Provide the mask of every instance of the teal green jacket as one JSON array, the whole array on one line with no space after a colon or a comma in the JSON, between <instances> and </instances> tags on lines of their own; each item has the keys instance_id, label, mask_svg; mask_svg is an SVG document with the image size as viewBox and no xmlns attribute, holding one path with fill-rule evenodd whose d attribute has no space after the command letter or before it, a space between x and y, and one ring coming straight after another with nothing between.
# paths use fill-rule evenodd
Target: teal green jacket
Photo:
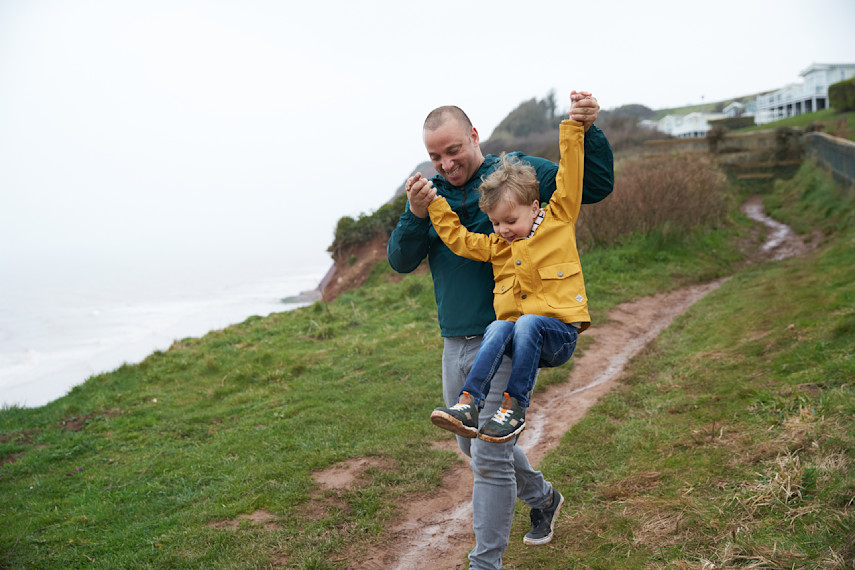
<instances>
[{"instance_id":1,"label":"teal green jacket","mask_svg":"<svg viewBox=\"0 0 855 570\"><path fill-rule=\"evenodd\" d=\"M387 257L392 268L401 273L412 272L427 256L433 278L441 335L445 337L480 335L495 318L493 303L493 271L490 263L474 261L455 255L438 237L429 218L420 218L411 213L408 204L387 244ZM494 230L487 216L478 208L480 181L499 166L499 157L487 154L479 170L463 187L454 187L439 174L430 179L440 195L445 197L452 210L457 213L463 225L472 232L489 234ZM585 149L582 203L596 203L612 193L614 179L612 150L605 136L598 127L592 126L585 135ZM541 202L548 202L556 188L555 178L559 166L548 160L517 153L509 153L528 163L535 169L539 183Z\"/></svg>"}]
</instances>

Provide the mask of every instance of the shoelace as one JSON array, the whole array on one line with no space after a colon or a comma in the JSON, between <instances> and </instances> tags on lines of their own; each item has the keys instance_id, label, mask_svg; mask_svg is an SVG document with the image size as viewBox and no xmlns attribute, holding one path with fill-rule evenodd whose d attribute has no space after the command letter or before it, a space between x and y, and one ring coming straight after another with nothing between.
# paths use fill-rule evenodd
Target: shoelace
<instances>
[{"instance_id":1,"label":"shoelace","mask_svg":"<svg viewBox=\"0 0 855 570\"><path fill-rule=\"evenodd\" d=\"M502 424L506 422L511 414L512 410L510 409L501 408L495 415L493 419L497 423Z\"/></svg>"},{"instance_id":2,"label":"shoelace","mask_svg":"<svg viewBox=\"0 0 855 570\"><path fill-rule=\"evenodd\" d=\"M469 408L472 404L466 404L458 403L451 407L450 409L455 410L461 410Z\"/></svg>"}]
</instances>

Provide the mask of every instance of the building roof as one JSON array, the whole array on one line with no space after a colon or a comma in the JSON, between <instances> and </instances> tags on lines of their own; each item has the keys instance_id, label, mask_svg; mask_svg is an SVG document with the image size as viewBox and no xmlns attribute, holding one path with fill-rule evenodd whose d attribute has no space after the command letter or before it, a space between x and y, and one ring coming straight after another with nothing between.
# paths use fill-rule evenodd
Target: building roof
<instances>
[{"instance_id":1,"label":"building roof","mask_svg":"<svg viewBox=\"0 0 855 570\"><path fill-rule=\"evenodd\" d=\"M840 68L850 68L855 69L855 63L839 64L824 64L813 63L809 67L802 71L799 75L803 77L814 71L823 71Z\"/></svg>"}]
</instances>

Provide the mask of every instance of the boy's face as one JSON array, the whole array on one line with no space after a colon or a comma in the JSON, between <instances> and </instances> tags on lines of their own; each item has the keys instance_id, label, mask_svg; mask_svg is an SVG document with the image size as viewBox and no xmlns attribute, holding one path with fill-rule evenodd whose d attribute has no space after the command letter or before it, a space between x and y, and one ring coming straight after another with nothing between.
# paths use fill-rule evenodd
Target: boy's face
<instances>
[{"instance_id":1,"label":"boy's face","mask_svg":"<svg viewBox=\"0 0 855 570\"><path fill-rule=\"evenodd\" d=\"M539 203L535 201L528 205L519 203L515 201L500 200L492 210L487 214L492 224L495 233L510 243L517 239L528 237L539 211Z\"/></svg>"}]
</instances>

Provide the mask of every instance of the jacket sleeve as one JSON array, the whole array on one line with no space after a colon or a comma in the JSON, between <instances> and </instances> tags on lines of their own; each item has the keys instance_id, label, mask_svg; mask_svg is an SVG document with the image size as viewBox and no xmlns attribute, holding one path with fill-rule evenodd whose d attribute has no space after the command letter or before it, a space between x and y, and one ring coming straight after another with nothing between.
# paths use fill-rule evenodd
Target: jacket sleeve
<instances>
[{"instance_id":1,"label":"jacket sleeve","mask_svg":"<svg viewBox=\"0 0 855 570\"><path fill-rule=\"evenodd\" d=\"M430 204L428 211L435 230L441 239L454 254L473 260L485 262L491 259L491 238L487 235L468 231L461 223L458 216L450 207L444 197L439 197Z\"/></svg>"},{"instance_id":2,"label":"jacket sleeve","mask_svg":"<svg viewBox=\"0 0 855 570\"><path fill-rule=\"evenodd\" d=\"M612 149L603 131L594 124L584 135L584 171L582 203L586 204L599 202L612 192L614 184L614 166Z\"/></svg>"},{"instance_id":3,"label":"jacket sleeve","mask_svg":"<svg viewBox=\"0 0 855 570\"><path fill-rule=\"evenodd\" d=\"M584 132L582 123L570 120L566 120L561 123L559 132L560 160L558 172L556 179L556 190L550 201L550 208L556 219L572 223L576 222L582 202L582 195L583 175L582 166L584 159Z\"/></svg>"},{"instance_id":4,"label":"jacket sleeve","mask_svg":"<svg viewBox=\"0 0 855 570\"><path fill-rule=\"evenodd\" d=\"M428 231L431 222L429 218L420 218L414 215L409 209L408 203L405 211L401 216L387 243L387 259L394 270L401 273L408 273L416 269L424 258L428 255L430 243Z\"/></svg>"},{"instance_id":5,"label":"jacket sleeve","mask_svg":"<svg viewBox=\"0 0 855 570\"><path fill-rule=\"evenodd\" d=\"M587 204L599 202L609 195L613 191L614 175L612 149L602 130L594 125L584 134L584 171L582 203ZM537 157L529 156L520 156L535 169L539 184L541 202L548 202L556 188L556 176L558 168L552 161Z\"/></svg>"}]
</instances>

